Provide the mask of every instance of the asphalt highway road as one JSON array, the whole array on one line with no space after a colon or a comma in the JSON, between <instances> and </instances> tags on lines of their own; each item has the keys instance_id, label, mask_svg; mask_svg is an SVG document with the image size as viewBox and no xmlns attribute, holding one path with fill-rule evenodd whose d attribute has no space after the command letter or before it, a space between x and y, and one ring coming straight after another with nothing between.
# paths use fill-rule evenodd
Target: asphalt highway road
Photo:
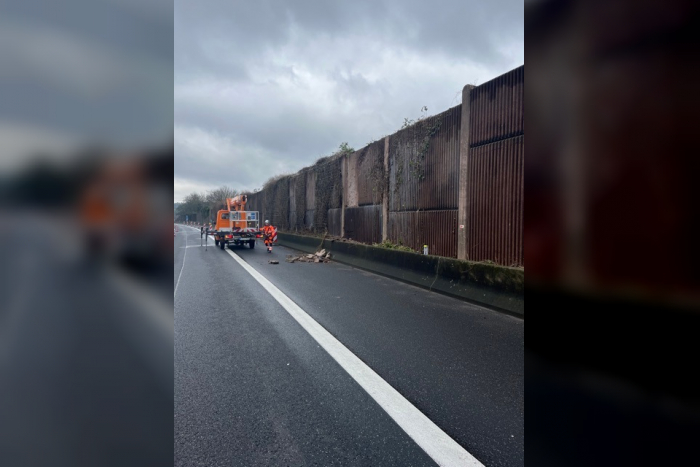
<instances>
[{"instance_id":1,"label":"asphalt highway road","mask_svg":"<svg viewBox=\"0 0 700 467\"><path fill-rule=\"evenodd\" d=\"M210 241L207 249L200 247L200 235L197 229L181 226L175 241L174 281L175 465L436 465L435 461L387 412L241 264ZM270 282L460 446L485 466L516 466L524 464L524 320L509 316L337 263L286 263L285 255L298 253L279 246L269 255L259 240L256 248L234 247L233 252ZM268 264L269 259L278 259L279 265Z\"/></svg>"},{"instance_id":2,"label":"asphalt highway road","mask_svg":"<svg viewBox=\"0 0 700 467\"><path fill-rule=\"evenodd\" d=\"M15 213L0 219L0 438L0 464L4 467L37 466L172 466L173 406L172 380L173 314L170 292L164 293L159 275L138 276L113 264L85 261L80 252L82 237L72 228L74 221L41 213L35 215Z\"/></svg>"}]
</instances>

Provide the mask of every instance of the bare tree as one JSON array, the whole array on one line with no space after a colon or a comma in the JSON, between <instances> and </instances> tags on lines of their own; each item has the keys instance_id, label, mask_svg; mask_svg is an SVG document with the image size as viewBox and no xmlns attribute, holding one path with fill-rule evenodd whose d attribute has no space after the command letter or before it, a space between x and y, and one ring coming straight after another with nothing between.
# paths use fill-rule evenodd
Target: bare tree
<instances>
[{"instance_id":1,"label":"bare tree","mask_svg":"<svg viewBox=\"0 0 700 467\"><path fill-rule=\"evenodd\" d=\"M222 186L218 188L210 191L206 194L206 201L209 208L211 212L215 212L226 207L226 199L235 197L239 194L238 190L233 189L227 186Z\"/></svg>"}]
</instances>

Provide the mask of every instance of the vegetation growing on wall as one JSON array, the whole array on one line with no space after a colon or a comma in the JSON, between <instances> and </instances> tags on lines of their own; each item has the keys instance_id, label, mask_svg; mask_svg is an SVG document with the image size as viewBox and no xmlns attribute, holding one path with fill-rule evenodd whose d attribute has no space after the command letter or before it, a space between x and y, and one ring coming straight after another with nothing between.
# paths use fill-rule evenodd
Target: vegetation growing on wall
<instances>
[{"instance_id":1,"label":"vegetation growing on wall","mask_svg":"<svg viewBox=\"0 0 700 467\"><path fill-rule=\"evenodd\" d=\"M426 178L427 158L435 138L441 130L444 118L444 113L431 117L423 116L416 121L406 119L403 129L391 136L389 142L389 175L390 210L401 211L414 208L416 199L414 199L415 188L419 188ZM409 191L405 191L409 186L416 187ZM427 110L424 106L423 110Z\"/></svg>"},{"instance_id":2,"label":"vegetation growing on wall","mask_svg":"<svg viewBox=\"0 0 700 467\"><path fill-rule=\"evenodd\" d=\"M295 221L294 225L290 225L290 230L301 231L305 230L304 218L306 209L306 170L304 170L299 172L297 176L292 178L291 183L293 183L294 198L293 203L295 210Z\"/></svg>"},{"instance_id":3,"label":"vegetation growing on wall","mask_svg":"<svg viewBox=\"0 0 700 467\"><path fill-rule=\"evenodd\" d=\"M266 189L285 177L287 177L291 174L285 173L281 174L280 174L270 177L263 185L263 190Z\"/></svg>"},{"instance_id":4,"label":"vegetation growing on wall","mask_svg":"<svg viewBox=\"0 0 700 467\"><path fill-rule=\"evenodd\" d=\"M269 182L264 189L263 206L264 207L262 215L272 223L277 229L287 230L289 227L289 181L290 177L285 175L277 178L276 180Z\"/></svg>"},{"instance_id":5,"label":"vegetation growing on wall","mask_svg":"<svg viewBox=\"0 0 700 467\"><path fill-rule=\"evenodd\" d=\"M367 185L372 194L371 204L381 204L382 200L383 194L388 191L388 181L384 169L384 140L374 143L360 150L358 156L358 161L359 177L367 177L367 180L362 179L358 180L360 185Z\"/></svg>"},{"instance_id":6,"label":"vegetation growing on wall","mask_svg":"<svg viewBox=\"0 0 700 467\"><path fill-rule=\"evenodd\" d=\"M372 141L357 152L344 141L333 154L319 158L315 163L292 176L277 175L267 180L262 188L250 195L249 209L258 211L281 229L320 235L339 234L344 224L344 235L366 239L367 244L378 241L375 228L394 240L375 245L383 248L413 250L398 240L408 241L414 247L423 244L425 235L435 232L442 236L431 248L431 252L455 257L457 253L457 217L460 157L460 141L462 106L457 106L437 115L429 116L427 107L421 107L421 116L415 120L406 118L400 130L378 141ZM503 242L519 238L516 227L497 227L484 229L484 242L470 237L472 244L489 250L482 255L488 260L503 264L501 248ZM510 104L510 96L515 92L522 93L522 87L510 90L510 81L484 88L485 93L503 87L502 110L515 119L522 115L521 94ZM208 195L194 193L180 206L176 206L176 215L189 210L196 217L205 217L214 206L207 206ZM470 189L501 193L488 177L499 175L487 173L487 177L470 182ZM516 189L523 180L515 174L507 196L523 205ZM485 196L480 205L486 208L498 205L493 197ZM348 189L347 206L343 209L344 188ZM484 103L484 111L494 108L496 103ZM491 155L496 150L489 146L483 149ZM472 105L472 121L487 118L482 115L475 119ZM507 245L515 251L523 245ZM488 213L488 223L497 215ZM501 243L488 246L485 241L492 241ZM516 211L509 218L515 219L519 215ZM342 175L346 169L348 178L344 180ZM386 198L389 206L381 206Z\"/></svg>"},{"instance_id":7,"label":"vegetation growing on wall","mask_svg":"<svg viewBox=\"0 0 700 467\"><path fill-rule=\"evenodd\" d=\"M316 175L315 198L315 222L314 229L317 231L328 231L328 209L340 208L342 204L342 173L341 168L342 156L339 154L330 157L320 163L317 162L314 168Z\"/></svg>"},{"instance_id":8,"label":"vegetation growing on wall","mask_svg":"<svg viewBox=\"0 0 700 467\"><path fill-rule=\"evenodd\" d=\"M396 194L404 183L412 180L420 182L425 179L425 161L431 146L431 140L440 130L442 123L442 119L440 116L422 117L416 121L406 119L401 131L390 139L390 150L393 157L391 163L396 164L395 181L393 190Z\"/></svg>"},{"instance_id":9,"label":"vegetation growing on wall","mask_svg":"<svg viewBox=\"0 0 700 467\"><path fill-rule=\"evenodd\" d=\"M402 244L400 239L397 244L389 240L385 240L384 242L378 243L374 243L373 246L389 249L412 252L416 252L416 250Z\"/></svg>"},{"instance_id":10,"label":"vegetation growing on wall","mask_svg":"<svg viewBox=\"0 0 700 467\"><path fill-rule=\"evenodd\" d=\"M327 156L323 156L318 159L314 164L315 167L329 161L334 158L337 157L347 156L353 154L356 150L348 145L347 141L340 144L338 149L332 154Z\"/></svg>"}]
</instances>

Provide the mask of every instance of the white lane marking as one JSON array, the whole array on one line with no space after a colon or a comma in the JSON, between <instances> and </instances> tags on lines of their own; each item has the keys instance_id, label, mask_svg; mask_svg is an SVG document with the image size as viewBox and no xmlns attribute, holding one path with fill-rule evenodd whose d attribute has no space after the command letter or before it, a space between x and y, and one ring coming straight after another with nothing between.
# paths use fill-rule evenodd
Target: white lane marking
<instances>
[{"instance_id":1,"label":"white lane marking","mask_svg":"<svg viewBox=\"0 0 700 467\"><path fill-rule=\"evenodd\" d=\"M484 466L480 462L451 438L368 366L363 362L260 273L229 249L225 250L274 297L277 301L387 413L439 466Z\"/></svg>"},{"instance_id":2,"label":"white lane marking","mask_svg":"<svg viewBox=\"0 0 700 467\"><path fill-rule=\"evenodd\" d=\"M176 295L177 289L179 285L180 279L182 275L184 268L186 258L187 246L187 234L186 232L185 238L186 242L185 251L183 257L183 261L180 273L179 274L174 291L174 298Z\"/></svg>"}]
</instances>

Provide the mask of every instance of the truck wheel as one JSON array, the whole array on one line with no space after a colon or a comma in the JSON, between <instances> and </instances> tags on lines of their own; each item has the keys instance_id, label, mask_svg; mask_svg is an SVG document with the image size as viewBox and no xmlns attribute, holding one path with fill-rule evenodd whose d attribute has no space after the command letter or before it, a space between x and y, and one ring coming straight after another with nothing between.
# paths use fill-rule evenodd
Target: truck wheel
<instances>
[{"instance_id":1,"label":"truck wheel","mask_svg":"<svg viewBox=\"0 0 700 467\"><path fill-rule=\"evenodd\" d=\"M220 241L219 244L220 248L223 250L225 249L225 245L224 241Z\"/></svg>"},{"instance_id":2,"label":"truck wheel","mask_svg":"<svg viewBox=\"0 0 700 467\"><path fill-rule=\"evenodd\" d=\"M249 243L250 248L253 249L254 249L255 245L255 240L250 240Z\"/></svg>"}]
</instances>

